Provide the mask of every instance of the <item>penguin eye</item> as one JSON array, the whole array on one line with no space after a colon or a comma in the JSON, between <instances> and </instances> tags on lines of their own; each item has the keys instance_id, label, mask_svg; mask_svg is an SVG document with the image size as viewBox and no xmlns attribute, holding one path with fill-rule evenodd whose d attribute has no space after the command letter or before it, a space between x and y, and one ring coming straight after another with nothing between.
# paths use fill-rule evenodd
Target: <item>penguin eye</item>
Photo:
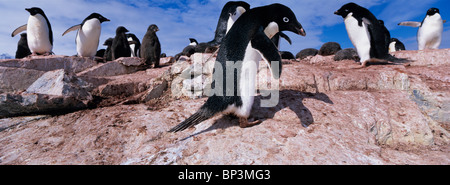
<instances>
[{"instance_id":1,"label":"penguin eye","mask_svg":"<svg viewBox=\"0 0 450 185\"><path fill-rule=\"evenodd\" d=\"M284 16L283 21L287 23L288 21L289 23L289 18L285 17Z\"/></svg>"}]
</instances>

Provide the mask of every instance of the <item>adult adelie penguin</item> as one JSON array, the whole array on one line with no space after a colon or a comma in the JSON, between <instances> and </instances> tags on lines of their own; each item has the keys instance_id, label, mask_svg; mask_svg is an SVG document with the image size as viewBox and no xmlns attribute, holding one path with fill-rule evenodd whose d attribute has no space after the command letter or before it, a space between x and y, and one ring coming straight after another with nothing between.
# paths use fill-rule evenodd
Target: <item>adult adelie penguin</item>
<instances>
[{"instance_id":1,"label":"adult adelie penguin","mask_svg":"<svg viewBox=\"0 0 450 185\"><path fill-rule=\"evenodd\" d=\"M402 22L397 25L416 27L419 27L417 34L418 48L419 50L430 49L438 49L440 45L442 40L443 26L444 21L442 19L439 9L435 8L430 8L422 22L408 21Z\"/></svg>"},{"instance_id":2,"label":"adult adelie penguin","mask_svg":"<svg viewBox=\"0 0 450 185\"><path fill-rule=\"evenodd\" d=\"M92 13L86 18L82 21L82 23L71 27L65 31L62 35L63 36L68 33L72 31L78 30L75 41L77 46L77 52L78 56L83 57L94 57L96 53L99 44L99 40L101 32L101 23L105 22L110 20L97 13Z\"/></svg>"},{"instance_id":3,"label":"adult adelie penguin","mask_svg":"<svg viewBox=\"0 0 450 185\"><path fill-rule=\"evenodd\" d=\"M20 59L28 56L31 55L31 51L29 49L27 41L27 34L22 32L20 40L19 39L18 44L15 57L16 59Z\"/></svg>"},{"instance_id":4,"label":"adult adelie penguin","mask_svg":"<svg viewBox=\"0 0 450 185\"><path fill-rule=\"evenodd\" d=\"M37 7L34 7L26 9L30 14L27 24L21 26L12 32L12 38L19 33L26 30L27 32L27 40L28 46L33 55L48 55L52 54L53 42L53 34L50 22L49 21L43 10Z\"/></svg>"},{"instance_id":5,"label":"adult adelie penguin","mask_svg":"<svg viewBox=\"0 0 450 185\"><path fill-rule=\"evenodd\" d=\"M140 48L141 44L139 39L137 38L135 34L131 33L127 33L129 34L126 34L128 40L130 44L131 53L131 57L138 57L140 56L139 53Z\"/></svg>"},{"instance_id":6,"label":"adult adelie penguin","mask_svg":"<svg viewBox=\"0 0 450 185\"><path fill-rule=\"evenodd\" d=\"M150 65L154 64L154 68L159 67L159 63L161 51L161 46L158 38L156 34L156 32L160 30L159 29L156 25L153 24L148 27L146 34L144 36L140 50L140 57L144 59L146 64Z\"/></svg>"},{"instance_id":7,"label":"adult adelie penguin","mask_svg":"<svg viewBox=\"0 0 450 185\"><path fill-rule=\"evenodd\" d=\"M334 13L343 17L348 35L352 43L355 47L360 58L360 61L363 66L365 66L369 59L373 58L382 59L388 58L388 51L386 41L385 33L382 26L377 19L369 10L354 3L349 3L344 5Z\"/></svg>"},{"instance_id":8,"label":"adult adelie penguin","mask_svg":"<svg viewBox=\"0 0 450 185\"><path fill-rule=\"evenodd\" d=\"M270 38L280 31L291 31L300 35L305 36L306 34L301 25L297 20L295 14L286 6L279 4L274 4L266 6L259 7L249 10L238 19L225 37L218 52L217 61L222 66L223 76L219 76L217 72L217 67L214 68L214 74L212 88L217 88L222 90L221 95L216 93L208 98L205 104L195 113L190 117L178 125L169 130L169 132L175 132L180 131L197 124L214 116L220 113L237 115L239 118L240 127L246 127L260 123L260 121L248 122L249 117L254 98L257 68L259 61L263 58L267 63L277 62L278 71L273 71L277 69L271 68L272 73L275 79L279 78L281 74L281 58L277 48ZM231 62L235 65L237 70L227 71L227 63ZM233 89L227 89L226 84L230 79L234 79L234 84ZM229 73L234 75L226 75Z\"/></svg>"},{"instance_id":9,"label":"adult adelie penguin","mask_svg":"<svg viewBox=\"0 0 450 185\"><path fill-rule=\"evenodd\" d=\"M250 9L250 5L248 3L241 1L230 1L226 3L222 9L217 25L215 32L215 36L213 40L205 43L199 43L195 48L195 52L203 52L209 47L215 47L221 44L222 41L228 31L239 17L243 14L248 10Z\"/></svg>"},{"instance_id":10,"label":"adult adelie penguin","mask_svg":"<svg viewBox=\"0 0 450 185\"><path fill-rule=\"evenodd\" d=\"M116 29L116 35L113 40L111 47L111 56L112 54L111 60L115 60L121 57L130 57L131 55L131 49L129 45L129 42L126 36L126 32L130 32L125 28L126 27L120 26Z\"/></svg>"}]
</instances>

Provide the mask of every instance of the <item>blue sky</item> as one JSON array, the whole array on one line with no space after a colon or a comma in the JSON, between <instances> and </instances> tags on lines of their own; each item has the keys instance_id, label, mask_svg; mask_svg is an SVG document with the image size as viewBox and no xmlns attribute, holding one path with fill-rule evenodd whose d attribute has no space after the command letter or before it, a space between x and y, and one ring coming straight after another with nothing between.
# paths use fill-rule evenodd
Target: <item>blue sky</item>
<instances>
[{"instance_id":1,"label":"blue sky","mask_svg":"<svg viewBox=\"0 0 450 185\"><path fill-rule=\"evenodd\" d=\"M101 44L109 37L114 37L116 27L124 26L142 40L148 26L155 23L161 29L157 33L162 46L162 52L173 55L181 51L189 42L188 38L195 38L200 42L206 42L213 39L215 28L221 9L227 1L221 0L155 0L151 1L135 0L111 0L107 1L93 0L0 0L0 17L4 18L0 22L0 53L6 53L14 57L19 36L11 37L11 32L16 28L26 23L29 15L24 9L29 7L36 6L42 8L49 18L52 25L55 40L53 50L57 55L72 55L76 54L75 38L76 32L72 32L62 37L62 33L68 28L79 23L91 13L98 12L112 21L103 23L99 49L104 48ZM286 41L282 41L281 50L291 51L294 55L299 51L305 48L319 48L323 43L332 41L340 43L343 49L353 47L346 32L342 17L332 14L335 10L339 9L342 5L352 1L334 0L287 0L283 1L265 0L247 0L251 8L276 3L283 3L292 9L308 34L306 38L287 32L293 42L290 46ZM414 21L422 21L428 8L435 7L440 9L443 19L450 20L450 1L446 0L354 0L354 2L369 9L378 19L383 19L392 36L397 38L404 42L408 50L417 50L416 36L417 28L397 26L398 22L409 20ZM450 48L450 23L445 23L444 28L443 40L440 48Z\"/></svg>"}]
</instances>

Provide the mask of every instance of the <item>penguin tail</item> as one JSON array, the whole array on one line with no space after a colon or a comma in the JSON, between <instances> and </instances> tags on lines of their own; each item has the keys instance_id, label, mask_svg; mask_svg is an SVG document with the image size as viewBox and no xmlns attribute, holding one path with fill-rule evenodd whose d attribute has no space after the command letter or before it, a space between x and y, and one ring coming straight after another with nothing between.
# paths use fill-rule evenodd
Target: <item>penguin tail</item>
<instances>
[{"instance_id":1,"label":"penguin tail","mask_svg":"<svg viewBox=\"0 0 450 185\"><path fill-rule=\"evenodd\" d=\"M214 114L211 114L210 111L208 111L203 108L202 108L199 110L191 116L179 124L168 131L169 132L175 132L182 131L190 127L198 124L214 116Z\"/></svg>"}]
</instances>

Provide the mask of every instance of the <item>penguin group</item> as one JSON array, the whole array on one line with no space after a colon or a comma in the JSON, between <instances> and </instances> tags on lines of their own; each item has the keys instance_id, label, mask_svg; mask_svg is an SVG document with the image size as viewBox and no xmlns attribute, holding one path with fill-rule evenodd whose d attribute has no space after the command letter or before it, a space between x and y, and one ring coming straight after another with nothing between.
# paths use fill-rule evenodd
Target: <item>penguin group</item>
<instances>
[{"instance_id":1,"label":"penguin group","mask_svg":"<svg viewBox=\"0 0 450 185\"><path fill-rule=\"evenodd\" d=\"M91 57L89 58L99 57L106 61L111 61L123 57L138 57L143 58L148 66L154 65L154 67L159 67L159 63L161 51L161 46L155 32L159 30L157 26L153 24L149 26L149 28L141 43L137 37L122 26L117 27L115 38L109 38L102 44L108 47L97 51L100 40L101 30L101 24L110 20L98 13L92 13L84 19L81 23L68 28L62 35L63 36L73 31L77 31L75 39L77 55L75 56L82 57ZM30 13L27 24L21 26L14 30L11 35L13 37L26 30L26 33L22 33L18 45L15 58L23 58L28 56L43 55L51 55L53 47L53 34L50 22L42 9L38 7L33 7L24 9Z\"/></svg>"},{"instance_id":2,"label":"penguin group","mask_svg":"<svg viewBox=\"0 0 450 185\"><path fill-rule=\"evenodd\" d=\"M262 122L258 120L249 120L250 114L254 101L256 77L260 60L266 62L274 79L279 79L282 71L282 59L290 59L294 58L291 52L279 51L281 37L291 44L291 39L282 31L288 31L301 36L306 36L306 32L293 11L287 6L277 3L259 7L251 8L249 4L243 1L229 1L223 7L216 27L214 40L199 43L195 38L189 38L189 44L179 53L175 57L176 61L182 55L190 56L194 53L213 53L217 54L213 75L213 82L211 86L215 91L200 108L191 116L176 126L170 129L169 132L178 132L200 123L218 114L232 114L238 116L240 127L249 127ZM159 67L159 61L161 57L161 44L156 33L160 30L156 24L149 25L144 36L141 41L126 28L122 26L117 27L115 36L107 39L102 44L108 48L97 51L101 32L101 24L110 20L97 13L92 13L79 24L69 28L62 34L63 36L72 31L77 31L75 40L78 57L100 57L107 61L111 61L123 57L141 57L147 66ZM396 38L392 38L383 21L378 19L367 9L355 3L347 3L333 13L343 18L348 37L354 46L359 57L361 65L365 66L372 59L389 60L396 57L391 56L390 52L405 50L405 46ZM30 14L28 23L14 30L12 34L13 37L23 31L28 32L22 34L17 47L16 58L20 58L32 55L51 55L53 46L53 35L50 22L42 9L35 7L26 9ZM419 50L426 49L438 49L442 40L443 22L438 8L430 8L422 22L406 21L398 24L404 26L419 27L417 35ZM226 69L230 61L237 70ZM231 89L227 87L229 83L233 85ZM216 73L219 68L224 71Z\"/></svg>"},{"instance_id":3,"label":"penguin group","mask_svg":"<svg viewBox=\"0 0 450 185\"><path fill-rule=\"evenodd\" d=\"M397 59L389 54L389 52L405 50L405 45L396 38L392 38L389 32L386 28L383 21L376 18L369 10L354 3L347 3L335 12L335 14L343 17L346 29L349 37L352 43L355 47L359 56L361 64L365 66L367 62L374 60L395 60ZM442 40L443 24L446 21L443 21L440 15L439 9L435 8L430 8L427 12L425 17L422 22L407 21L399 23L398 25L406 26L419 27L417 35L418 47L419 50L430 49L438 49Z\"/></svg>"}]
</instances>

